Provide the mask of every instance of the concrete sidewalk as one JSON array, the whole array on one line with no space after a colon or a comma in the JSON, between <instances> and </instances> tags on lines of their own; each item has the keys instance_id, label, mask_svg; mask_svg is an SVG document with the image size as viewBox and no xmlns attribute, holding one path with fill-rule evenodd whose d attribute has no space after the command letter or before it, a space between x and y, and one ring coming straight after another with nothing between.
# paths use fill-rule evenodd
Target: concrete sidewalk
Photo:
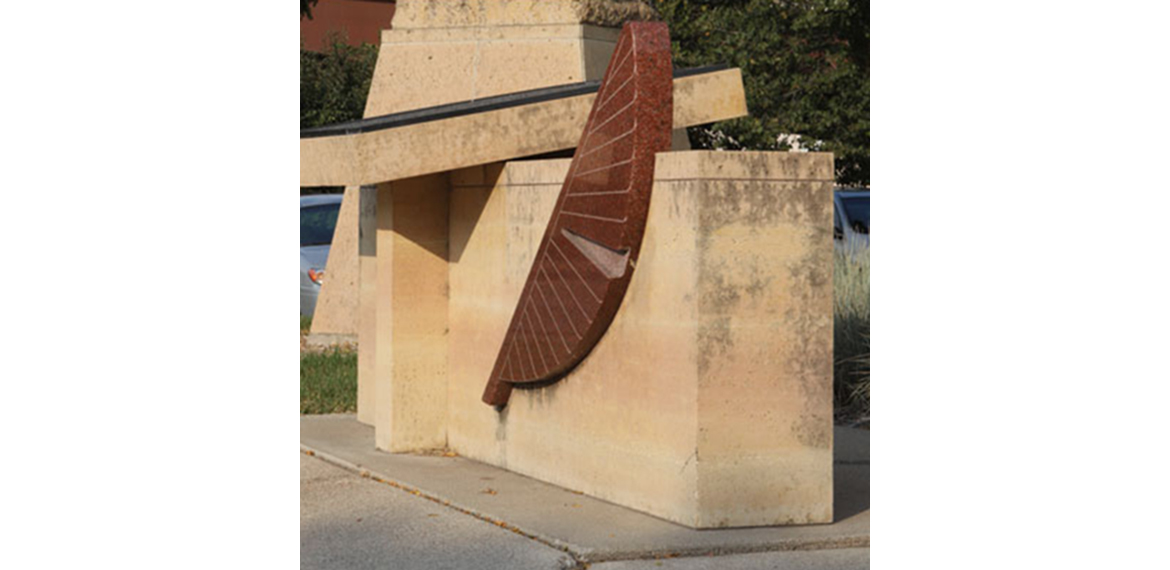
<instances>
[{"instance_id":1,"label":"concrete sidewalk","mask_svg":"<svg viewBox=\"0 0 1170 570\"><path fill-rule=\"evenodd\" d=\"M526 568L557 569L573 567L576 563L569 554L427 500L401 492L313 457L301 455L301 569L334 568L352 570L384 568Z\"/></svg>"},{"instance_id":2,"label":"concrete sidewalk","mask_svg":"<svg viewBox=\"0 0 1170 570\"><path fill-rule=\"evenodd\" d=\"M695 530L465 458L385 453L374 449L372 428L358 423L353 415L302 416L301 427L302 451L370 480L409 492L441 512L479 518L502 528L481 527L495 531L512 530L490 540L493 547L475 549L499 554L502 568L513 562L516 567L548 567L614 561L613 568L669 567L707 568L717 560L720 567L755 567L760 564L806 567L867 567L869 538L869 431L840 428L836 430L834 521L832 525L705 530ZM508 541L529 539L527 558L508 559ZM305 470L302 474L302 541L306 540L306 512L314 512L305 505ZM458 527L442 532L471 533L474 529ZM713 559L689 557L734 554ZM803 551L811 550L824 551L815 555ZM572 559L557 558L567 552Z\"/></svg>"}]
</instances>

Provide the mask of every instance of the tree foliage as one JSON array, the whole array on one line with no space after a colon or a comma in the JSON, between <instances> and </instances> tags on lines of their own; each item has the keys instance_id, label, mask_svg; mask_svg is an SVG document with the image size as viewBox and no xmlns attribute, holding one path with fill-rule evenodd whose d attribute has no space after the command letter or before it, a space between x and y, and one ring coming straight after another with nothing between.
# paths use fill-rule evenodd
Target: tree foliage
<instances>
[{"instance_id":1,"label":"tree foliage","mask_svg":"<svg viewBox=\"0 0 1170 570\"><path fill-rule=\"evenodd\" d=\"M796 144L809 149L835 153L837 183L845 185L869 185L869 0L656 0L656 8L670 26L675 66L685 67L723 63L742 69L750 116L690 130L692 145L701 148L788 150Z\"/></svg>"},{"instance_id":2,"label":"tree foliage","mask_svg":"<svg viewBox=\"0 0 1170 570\"><path fill-rule=\"evenodd\" d=\"M368 43L353 47L335 37L328 42L330 46L322 53L301 49L300 107L301 111L300 128L314 127L362 118L377 56L378 48Z\"/></svg>"},{"instance_id":3,"label":"tree foliage","mask_svg":"<svg viewBox=\"0 0 1170 570\"><path fill-rule=\"evenodd\" d=\"M301 14L302 18L306 17L311 20L312 18L311 7L316 5L318 2L318 0L300 0Z\"/></svg>"}]
</instances>

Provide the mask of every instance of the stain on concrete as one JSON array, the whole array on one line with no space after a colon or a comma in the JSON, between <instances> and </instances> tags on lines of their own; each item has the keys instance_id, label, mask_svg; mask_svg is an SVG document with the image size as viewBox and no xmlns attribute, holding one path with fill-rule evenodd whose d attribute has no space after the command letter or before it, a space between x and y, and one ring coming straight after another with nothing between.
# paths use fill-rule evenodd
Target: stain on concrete
<instances>
[{"instance_id":1,"label":"stain on concrete","mask_svg":"<svg viewBox=\"0 0 1170 570\"><path fill-rule=\"evenodd\" d=\"M506 450L507 436L507 428L510 409L506 407L497 413L497 420L495 434L495 441L501 445L501 457L506 457L506 453L502 452Z\"/></svg>"},{"instance_id":2,"label":"stain on concrete","mask_svg":"<svg viewBox=\"0 0 1170 570\"><path fill-rule=\"evenodd\" d=\"M736 180L710 186L707 191L702 193L702 203L700 225L703 234L709 234L733 223L751 227L772 226L780 223L800 225L814 225L827 216L827 208L831 208L831 202L818 196L818 192L810 192L808 187L811 182L789 182Z\"/></svg>"},{"instance_id":3,"label":"stain on concrete","mask_svg":"<svg viewBox=\"0 0 1170 570\"><path fill-rule=\"evenodd\" d=\"M714 361L726 355L734 346L734 341L731 329L731 317L719 317L702 320L698 328L698 340L697 363L700 384L704 382L712 368Z\"/></svg>"},{"instance_id":4,"label":"stain on concrete","mask_svg":"<svg viewBox=\"0 0 1170 570\"><path fill-rule=\"evenodd\" d=\"M833 248L829 231L832 219L824 219L822 224L806 231L807 254L787 267L791 289L790 294L795 301L784 316L785 325L796 334L784 365L802 393L803 411L791 426L792 432L803 445L815 448L826 449L831 446L832 422L825 414L825 410L831 411L832 383L825 387L825 378L832 378L832 288ZM831 196L827 188L824 196Z\"/></svg>"},{"instance_id":5,"label":"stain on concrete","mask_svg":"<svg viewBox=\"0 0 1170 570\"><path fill-rule=\"evenodd\" d=\"M673 184L672 191L698 193L700 230L697 246L700 280L699 300L700 314L698 366L700 377L726 383L735 379L720 377L719 365L755 367L750 363L724 361L743 351L734 350L736 325L729 315L777 309L766 296L775 294L779 279L785 280L786 312L774 315L790 343L771 352L752 356L760 366L780 366L801 393L802 410L787 427L800 444L820 450L831 446L831 386L825 383L832 373L832 303L831 182L730 181L719 183L680 180ZM751 252L735 253L736 235L757 235L756 231L773 231L780 225L804 239L803 256L782 268L770 268ZM760 178L776 177L775 160L766 156L750 156L739 163L749 176Z\"/></svg>"}]
</instances>

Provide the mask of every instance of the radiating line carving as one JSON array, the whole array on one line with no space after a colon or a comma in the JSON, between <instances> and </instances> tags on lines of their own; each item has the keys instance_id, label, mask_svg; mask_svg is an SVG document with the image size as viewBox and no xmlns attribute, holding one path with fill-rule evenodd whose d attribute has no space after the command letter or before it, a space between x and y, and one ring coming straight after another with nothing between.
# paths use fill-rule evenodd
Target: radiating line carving
<instances>
[{"instance_id":1,"label":"radiating line carving","mask_svg":"<svg viewBox=\"0 0 1170 570\"><path fill-rule=\"evenodd\" d=\"M612 323L632 277L644 234L652 184L655 153L669 149L672 123L672 74L669 35L665 23L631 22L623 27L556 204L486 386L483 401L496 406L506 405L514 386L555 381L582 362Z\"/></svg>"}]
</instances>

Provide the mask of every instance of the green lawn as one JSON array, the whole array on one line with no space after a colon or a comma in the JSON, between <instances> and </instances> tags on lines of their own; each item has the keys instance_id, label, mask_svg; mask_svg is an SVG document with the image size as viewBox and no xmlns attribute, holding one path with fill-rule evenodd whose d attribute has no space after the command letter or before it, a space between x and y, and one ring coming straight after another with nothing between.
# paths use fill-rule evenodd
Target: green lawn
<instances>
[{"instance_id":1,"label":"green lawn","mask_svg":"<svg viewBox=\"0 0 1170 570\"><path fill-rule=\"evenodd\" d=\"M356 411L357 365L357 353L352 350L331 349L324 351L309 351L304 349L304 338L308 334L312 318L301 316L300 327L302 349L300 366L301 386L301 414L343 413Z\"/></svg>"},{"instance_id":2,"label":"green lawn","mask_svg":"<svg viewBox=\"0 0 1170 570\"><path fill-rule=\"evenodd\" d=\"M318 414L352 412L356 411L357 365L357 352L338 350L334 349L323 352L310 352L302 353L300 366L301 382L301 414Z\"/></svg>"}]
</instances>

